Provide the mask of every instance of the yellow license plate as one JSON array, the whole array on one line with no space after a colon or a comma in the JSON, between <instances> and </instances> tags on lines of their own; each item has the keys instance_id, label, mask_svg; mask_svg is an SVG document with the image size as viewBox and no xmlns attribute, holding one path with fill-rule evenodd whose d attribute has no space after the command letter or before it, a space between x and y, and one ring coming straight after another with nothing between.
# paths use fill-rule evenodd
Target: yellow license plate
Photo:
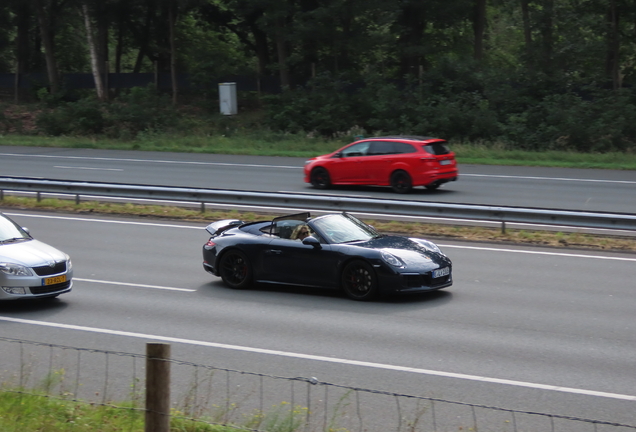
<instances>
[{"instance_id":1,"label":"yellow license plate","mask_svg":"<svg viewBox=\"0 0 636 432\"><path fill-rule=\"evenodd\" d=\"M62 276L58 276L47 278L45 278L42 283L43 286L45 286L57 284L61 283L66 282L67 278L66 275L60 275Z\"/></svg>"}]
</instances>

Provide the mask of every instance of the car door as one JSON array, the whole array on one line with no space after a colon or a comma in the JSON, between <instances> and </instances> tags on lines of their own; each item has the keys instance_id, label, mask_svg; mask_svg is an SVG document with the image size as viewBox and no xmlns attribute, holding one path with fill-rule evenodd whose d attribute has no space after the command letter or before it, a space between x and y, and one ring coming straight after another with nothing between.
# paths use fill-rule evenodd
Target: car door
<instances>
[{"instance_id":1,"label":"car door","mask_svg":"<svg viewBox=\"0 0 636 432\"><path fill-rule=\"evenodd\" d=\"M263 276L264 280L275 282L299 285L318 286L326 288L336 288L338 283L336 270L338 259L338 253L334 252L330 245L324 244L319 248L303 244L300 240L274 239L263 252L262 263L267 272Z\"/></svg>"},{"instance_id":2,"label":"car door","mask_svg":"<svg viewBox=\"0 0 636 432\"><path fill-rule=\"evenodd\" d=\"M364 163L367 158L367 154L370 142L359 142L345 148L341 151L338 158L335 158L329 168L332 183L364 183L367 179L367 172Z\"/></svg>"},{"instance_id":3,"label":"car door","mask_svg":"<svg viewBox=\"0 0 636 432\"><path fill-rule=\"evenodd\" d=\"M393 142L387 141L373 141L370 145L367 158L365 162L366 176L372 184L388 184L391 168L397 156Z\"/></svg>"}]
</instances>

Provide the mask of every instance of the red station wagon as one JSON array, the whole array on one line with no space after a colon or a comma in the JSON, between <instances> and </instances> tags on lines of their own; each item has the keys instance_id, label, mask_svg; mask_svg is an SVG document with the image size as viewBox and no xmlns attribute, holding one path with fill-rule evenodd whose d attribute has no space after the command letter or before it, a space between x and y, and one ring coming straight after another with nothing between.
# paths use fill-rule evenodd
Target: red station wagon
<instances>
[{"instance_id":1,"label":"red station wagon","mask_svg":"<svg viewBox=\"0 0 636 432\"><path fill-rule=\"evenodd\" d=\"M390 136L363 139L350 144L330 154L316 157L305 162L304 171L305 182L310 183L316 188L325 189L333 185L368 185L391 186L394 192L407 193L415 186L424 186L430 190L436 189L443 183L457 180L458 172L454 153L450 151L444 139L414 136Z\"/></svg>"}]
</instances>

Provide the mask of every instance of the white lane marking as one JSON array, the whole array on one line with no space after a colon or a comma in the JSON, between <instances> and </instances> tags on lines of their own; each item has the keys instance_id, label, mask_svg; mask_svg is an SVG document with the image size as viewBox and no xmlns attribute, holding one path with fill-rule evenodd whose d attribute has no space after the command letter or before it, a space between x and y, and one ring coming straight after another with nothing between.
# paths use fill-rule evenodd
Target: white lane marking
<instances>
[{"instance_id":1,"label":"white lane marking","mask_svg":"<svg viewBox=\"0 0 636 432\"><path fill-rule=\"evenodd\" d=\"M522 250L508 249L485 247L450 245L446 245L438 244L438 246L445 248L466 249L473 250L497 252L514 253L533 254L538 255L559 256L575 258L581 258L622 261L636 262L636 258L619 257L609 256L591 255L555 252L542 251Z\"/></svg>"},{"instance_id":2,"label":"white lane marking","mask_svg":"<svg viewBox=\"0 0 636 432\"><path fill-rule=\"evenodd\" d=\"M280 169L303 169L303 166L292 166L270 165L256 164L234 163L210 162L188 161L164 160L141 159L125 158L84 157L80 156L41 155L29 154L20 154L0 153L0 156L25 157L53 158L58 159L87 160L97 161L128 162L138 162L164 164L179 164L192 165L215 166L225 166L234 167L238 166L245 167L273 168Z\"/></svg>"},{"instance_id":3,"label":"white lane marking","mask_svg":"<svg viewBox=\"0 0 636 432\"><path fill-rule=\"evenodd\" d=\"M445 248L465 249L482 251L503 252L507 253L509 252L516 253L566 257L596 259L622 261L636 262L636 258L595 255L576 254L559 252L540 251L528 250L520 250L500 248L471 246L451 245L447 245L438 243L438 246ZM28 217L49 219L72 220L90 222L139 225L144 226L161 227L183 229L189 229L204 230L204 226L198 227L169 224L142 222L107 220L84 218L59 216L37 215L3 212L9 216Z\"/></svg>"},{"instance_id":4,"label":"white lane marking","mask_svg":"<svg viewBox=\"0 0 636 432\"><path fill-rule=\"evenodd\" d=\"M112 171L124 171L123 169L105 168L82 167L74 166L54 166L54 168L65 169L89 170Z\"/></svg>"},{"instance_id":5,"label":"white lane marking","mask_svg":"<svg viewBox=\"0 0 636 432\"><path fill-rule=\"evenodd\" d=\"M287 169L303 169L302 166L269 165L257 164L233 163L211 162L187 161L163 160L124 158L91 157L79 156L44 155L34 154L22 154L0 153L0 156L17 157L29 157L50 158L80 160L110 161L123 162L140 162L164 164L179 164L196 165L225 166L234 167L234 166L266 168ZM485 177L496 178L519 179L558 181L585 182L611 183L624 184L636 184L636 181L618 180L594 179L566 178L553 177L525 176L493 175L489 174L469 174L459 173L463 177Z\"/></svg>"},{"instance_id":6,"label":"white lane marking","mask_svg":"<svg viewBox=\"0 0 636 432\"><path fill-rule=\"evenodd\" d=\"M43 215L36 215L15 213L3 212L5 214L10 216L25 217L48 219L69 220L86 222L107 223L129 225L149 226L184 229L191 229L204 230L205 228L203 225L198 227L192 226L187 226L171 224L126 221L108 220L74 217L55 216Z\"/></svg>"},{"instance_id":7,"label":"white lane marking","mask_svg":"<svg viewBox=\"0 0 636 432\"><path fill-rule=\"evenodd\" d=\"M460 172L460 176L465 177L486 177L493 178L516 179L542 180L555 181L587 182L609 183L628 184L636 184L636 181L620 180L591 179L571 178L548 177L532 176L521 176L501 175L479 174L465 174Z\"/></svg>"},{"instance_id":8,"label":"white lane marking","mask_svg":"<svg viewBox=\"0 0 636 432\"><path fill-rule=\"evenodd\" d=\"M155 289L166 290L178 291L185 292L197 292L193 289L189 289L172 287L138 284L121 282L107 281L89 279L77 278L73 278L74 281L79 281L84 282L104 284L126 286Z\"/></svg>"},{"instance_id":9,"label":"white lane marking","mask_svg":"<svg viewBox=\"0 0 636 432\"><path fill-rule=\"evenodd\" d=\"M361 361L314 355L227 344L139 333L65 324L6 317L0 317L0 321L10 322L64 329L91 332L96 333L154 340L166 342L179 343L223 349L309 360L348 365L427 375L466 380L552 391L623 400L636 401L636 396L565 387L552 385L519 381L456 373L409 367Z\"/></svg>"}]
</instances>

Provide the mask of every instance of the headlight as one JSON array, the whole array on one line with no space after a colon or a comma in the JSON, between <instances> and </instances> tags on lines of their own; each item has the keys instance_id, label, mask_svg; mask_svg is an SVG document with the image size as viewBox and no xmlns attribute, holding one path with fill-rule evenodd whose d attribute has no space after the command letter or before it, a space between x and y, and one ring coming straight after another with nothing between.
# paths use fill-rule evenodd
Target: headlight
<instances>
[{"instance_id":1,"label":"headlight","mask_svg":"<svg viewBox=\"0 0 636 432\"><path fill-rule=\"evenodd\" d=\"M396 267L403 267L404 263L398 258L392 254L388 252L382 250L381 255L382 259L389 264Z\"/></svg>"},{"instance_id":2,"label":"headlight","mask_svg":"<svg viewBox=\"0 0 636 432\"><path fill-rule=\"evenodd\" d=\"M67 271L71 270L72 268L72 262L70 258L69 258L67 262Z\"/></svg>"},{"instance_id":3,"label":"headlight","mask_svg":"<svg viewBox=\"0 0 636 432\"><path fill-rule=\"evenodd\" d=\"M413 238L410 240L412 240L420 244L426 248L427 250L439 253L443 255L445 255L444 254L438 246L434 243L427 240L421 239Z\"/></svg>"},{"instance_id":4,"label":"headlight","mask_svg":"<svg viewBox=\"0 0 636 432\"><path fill-rule=\"evenodd\" d=\"M31 270L27 267L20 265L12 263L0 263L0 272L10 275L17 276L31 276L32 274Z\"/></svg>"}]
</instances>

